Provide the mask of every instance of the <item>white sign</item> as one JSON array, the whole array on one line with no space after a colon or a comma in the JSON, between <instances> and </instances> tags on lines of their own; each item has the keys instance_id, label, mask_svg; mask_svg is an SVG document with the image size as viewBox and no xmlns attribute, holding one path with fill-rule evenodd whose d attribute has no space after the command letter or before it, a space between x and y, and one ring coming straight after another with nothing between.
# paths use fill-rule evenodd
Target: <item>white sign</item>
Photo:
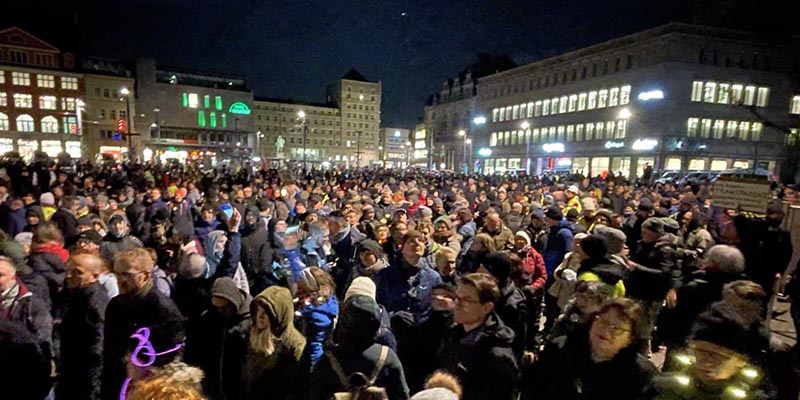
<instances>
[{"instance_id":1,"label":"white sign","mask_svg":"<svg viewBox=\"0 0 800 400\"><path fill-rule=\"evenodd\" d=\"M624 142L607 141L604 146L607 149L611 149L620 148L624 147Z\"/></svg>"},{"instance_id":2,"label":"white sign","mask_svg":"<svg viewBox=\"0 0 800 400\"><path fill-rule=\"evenodd\" d=\"M714 182L713 189L712 205L716 207L747 211L761 214L765 213L770 196L770 184L766 181L751 180L720 177Z\"/></svg>"},{"instance_id":3,"label":"white sign","mask_svg":"<svg viewBox=\"0 0 800 400\"><path fill-rule=\"evenodd\" d=\"M547 143L542 146L543 151L550 153L553 152L558 152L562 153L565 151L565 147L563 143Z\"/></svg>"},{"instance_id":4,"label":"white sign","mask_svg":"<svg viewBox=\"0 0 800 400\"><path fill-rule=\"evenodd\" d=\"M654 139L637 139L632 145L631 149L635 150L646 151L655 149L658 145L658 140Z\"/></svg>"},{"instance_id":5,"label":"white sign","mask_svg":"<svg viewBox=\"0 0 800 400\"><path fill-rule=\"evenodd\" d=\"M488 148L480 148L478 152L479 155L485 157L489 156L492 154L492 150Z\"/></svg>"},{"instance_id":6,"label":"white sign","mask_svg":"<svg viewBox=\"0 0 800 400\"><path fill-rule=\"evenodd\" d=\"M664 94L663 91L659 90L654 90L650 91L644 92L639 93L638 98L640 101L659 100L664 98Z\"/></svg>"}]
</instances>

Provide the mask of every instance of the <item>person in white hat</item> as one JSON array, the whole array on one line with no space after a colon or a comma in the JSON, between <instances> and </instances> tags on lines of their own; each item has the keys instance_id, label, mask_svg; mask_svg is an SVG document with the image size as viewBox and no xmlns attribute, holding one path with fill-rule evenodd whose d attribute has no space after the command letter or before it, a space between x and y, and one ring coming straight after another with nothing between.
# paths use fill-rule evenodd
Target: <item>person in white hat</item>
<instances>
[{"instance_id":1,"label":"person in white hat","mask_svg":"<svg viewBox=\"0 0 800 400\"><path fill-rule=\"evenodd\" d=\"M579 214L582 212L582 207L580 199L578 197L579 191L577 186L572 185L567 188L568 189L564 192L567 200L567 202L565 207L562 212L566 215L569 210L573 208L577 210Z\"/></svg>"}]
</instances>

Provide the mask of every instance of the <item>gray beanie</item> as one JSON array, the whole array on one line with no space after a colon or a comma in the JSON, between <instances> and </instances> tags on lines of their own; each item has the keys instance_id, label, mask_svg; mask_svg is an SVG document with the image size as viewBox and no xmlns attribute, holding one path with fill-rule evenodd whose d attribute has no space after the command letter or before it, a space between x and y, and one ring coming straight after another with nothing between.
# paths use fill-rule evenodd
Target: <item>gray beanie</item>
<instances>
[{"instance_id":1,"label":"gray beanie","mask_svg":"<svg viewBox=\"0 0 800 400\"><path fill-rule=\"evenodd\" d=\"M593 230L592 235L602 240L608 253L611 254L616 254L621 253L626 241L626 235L621 230L603 225L596 225Z\"/></svg>"}]
</instances>

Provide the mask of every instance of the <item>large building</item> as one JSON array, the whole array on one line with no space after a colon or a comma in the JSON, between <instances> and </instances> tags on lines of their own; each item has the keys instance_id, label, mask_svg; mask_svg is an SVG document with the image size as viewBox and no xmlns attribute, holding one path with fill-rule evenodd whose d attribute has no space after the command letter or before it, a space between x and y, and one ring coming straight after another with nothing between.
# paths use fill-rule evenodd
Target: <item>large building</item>
<instances>
[{"instance_id":1,"label":"large building","mask_svg":"<svg viewBox=\"0 0 800 400\"><path fill-rule=\"evenodd\" d=\"M289 99L279 99L259 98L255 100L254 122L259 142L258 151L267 161L279 163L286 161L306 162L311 166L324 164L345 167L380 165L379 134L382 84L369 81L352 68L345 76L327 88L326 103L299 102Z\"/></svg>"},{"instance_id":2,"label":"large building","mask_svg":"<svg viewBox=\"0 0 800 400\"><path fill-rule=\"evenodd\" d=\"M721 170L734 167L751 168L757 165L777 174L785 157L784 146L794 139L787 134L799 126L798 49L796 41L724 29L674 23L505 71L482 79L476 109L488 120L475 139L475 151L481 170L486 173L523 169L536 173L550 169L567 169L593 175L609 170L628 176L639 175L646 163L658 169L691 170Z\"/></svg>"},{"instance_id":3,"label":"large building","mask_svg":"<svg viewBox=\"0 0 800 400\"><path fill-rule=\"evenodd\" d=\"M495 55L483 53L478 55L477 61L462 70L457 77L449 79L443 83L440 91L429 98L425 108L424 129L434 140L433 145L418 150L415 159L429 158L428 148L432 149L431 162L435 168L467 171L469 158L465 152L469 147L473 136L479 133L486 120L476 110L479 78L515 67L514 61L508 55Z\"/></svg>"},{"instance_id":4,"label":"large building","mask_svg":"<svg viewBox=\"0 0 800 400\"><path fill-rule=\"evenodd\" d=\"M408 166L410 159L412 149L410 143L410 135L411 131L409 129L399 128L382 127L380 130L380 142L379 146L380 154L380 159L384 168L402 168Z\"/></svg>"},{"instance_id":5,"label":"large building","mask_svg":"<svg viewBox=\"0 0 800 400\"><path fill-rule=\"evenodd\" d=\"M82 131L84 152L87 156L101 153L110 154L117 159L121 159L128 151L129 147L136 148L141 148L140 136L127 136L128 128L132 133L139 132L135 124L136 102L124 94L127 89L129 96L135 85L131 70L126 64L113 60L94 58L81 59L81 69L84 78L83 109ZM130 138L131 145L127 144Z\"/></svg>"},{"instance_id":6,"label":"large building","mask_svg":"<svg viewBox=\"0 0 800 400\"><path fill-rule=\"evenodd\" d=\"M135 67L136 86L129 94L137 103L136 125L145 128L133 133L141 136L141 147L131 149L134 154L141 154L145 161L158 157L161 161L194 159L207 160L213 163L217 162L238 161L251 158L257 141L252 118L253 94L244 78L221 74L189 71L175 68L157 67L153 59L140 59Z\"/></svg>"},{"instance_id":7,"label":"large building","mask_svg":"<svg viewBox=\"0 0 800 400\"><path fill-rule=\"evenodd\" d=\"M42 151L53 157L65 152L76 158L85 155L81 145L81 127L79 111L79 99L83 93L83 76L76 71L73 56L18 28L11 28L0 31L0 155L15 150L23 157L32 156L35 151Z\"/></svg>"}]
</instances>

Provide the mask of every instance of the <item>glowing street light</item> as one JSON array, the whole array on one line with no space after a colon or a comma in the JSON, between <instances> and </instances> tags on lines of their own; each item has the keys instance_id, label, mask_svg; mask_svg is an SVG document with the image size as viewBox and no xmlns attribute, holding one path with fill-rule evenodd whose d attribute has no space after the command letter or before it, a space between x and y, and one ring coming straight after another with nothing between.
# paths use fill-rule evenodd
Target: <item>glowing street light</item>
<instances>
[{"instance_id":1,"label":"glowing street light","mask_svg":"<svg viewBox=\"0 0 800 400\"><path fill-rule=\"evenodd\" d=\"M476 125L482 125L486 123L486 117L482 116L477 116L473 119L473 123Z\"/></svg>"},{"instance_id":2,"label":"glowing street light","mask_svg":"<svg viewBox=\"0 0 800 400\"><path fill-rule=\"evenodd\" d=\"M524 130L523 134L526 139L526 174L530 175L530 168L531 162L529 154L530 152L530 138L529 129L531 125L528 121L523 121L520 126Z\"/></svg>"},{"instance_id":3,"label":"glowing street light","mask_svg":"<svg viewBox=\"0 0 800 400\"><path fill-rule=\"evenodd\" d=\"M631 117L632 115L632 113L626 108L622 108L624 109L620 110L619 115L618 115L620 119L627 119Z\"/></svg>"},{"instance_id":4,"label":"glowing street light","mask_svg":"<svg viewBox=\"0 0 800 400\"><path fill-rule=\"evenodd\" d=\"M465 130L462 129L457 132L458 136L463 137L467 134L466 133Z\"/></svg>"}]
</instances>

